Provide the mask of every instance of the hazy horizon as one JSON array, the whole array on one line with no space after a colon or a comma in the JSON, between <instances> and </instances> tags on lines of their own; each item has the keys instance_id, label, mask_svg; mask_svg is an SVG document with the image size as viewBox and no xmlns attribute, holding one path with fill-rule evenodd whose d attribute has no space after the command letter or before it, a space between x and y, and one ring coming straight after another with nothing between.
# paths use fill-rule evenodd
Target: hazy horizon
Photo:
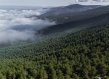
<instances>
[{"instance_id":1,"label":"hazy horizon","mask_svg":"<svg viewBox=\"0 0 109 79\"><path fill-rule=\"evenodd\" d=\"M76 3L83 5L109 5L109 0L108 1L106 0L106 2L105 2L102 0L92 0L94 1L90 0L83 0L77 1L79 0L63 0L65 1L61 0L57 1L59 0L45 0L47 1L42 0L38 1L39 0L22 0L24 1L20 0L0 0L0 6L40 6L44 7L53 6L64 6L72 4L78 4ZM79 2L81 1L82 1L83 2Z\"/></svg>"}]
</instances>

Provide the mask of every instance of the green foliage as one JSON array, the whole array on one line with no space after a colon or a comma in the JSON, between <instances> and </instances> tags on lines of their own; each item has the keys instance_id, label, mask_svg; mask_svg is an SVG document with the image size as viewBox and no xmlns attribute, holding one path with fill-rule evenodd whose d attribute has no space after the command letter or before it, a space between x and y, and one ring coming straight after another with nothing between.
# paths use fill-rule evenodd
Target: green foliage
<instances>
[{"instance_id":1,"label":"green foliage","mask_svg":"<svg viewBox=\"0 0 109 79\"><path fill-rule=\"evenodd\" d=\"M103 77L105 76L109 76L109 32L109 25L103 25L105 26L101 26L87 29L74 33L71 33L64 35L60 37L53 38L48 40L37 43L32 44L28 45L20 46L12 47L14 46L8 47L0 48L0 79L91 79L92 77L99 76Z\"/></svg>"}]
</instances>

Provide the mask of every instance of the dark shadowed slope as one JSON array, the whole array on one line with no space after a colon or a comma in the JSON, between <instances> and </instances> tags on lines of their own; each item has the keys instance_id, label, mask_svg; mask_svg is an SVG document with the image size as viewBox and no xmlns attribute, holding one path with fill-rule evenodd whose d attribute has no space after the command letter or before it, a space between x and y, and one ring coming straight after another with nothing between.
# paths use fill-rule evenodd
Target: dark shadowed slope
<instances>
[{"instance_id":1,"label":"dark shadowed slope","mask_svg":"<svg viewBox=\"0 0 109 79\"><path fill-rule=\"evenodd\" d=\"M109 24L109 13L105 13L107 14L104 14L94 17L81 20L69 22L65 23L52 26L45 28L39 31L39 33L42 33L43 35L47 35L52 33L61 32L75 28L82 28L80 29L85 28L86 28L99 25L104 24Z\"/></svg>"}]
</instances>

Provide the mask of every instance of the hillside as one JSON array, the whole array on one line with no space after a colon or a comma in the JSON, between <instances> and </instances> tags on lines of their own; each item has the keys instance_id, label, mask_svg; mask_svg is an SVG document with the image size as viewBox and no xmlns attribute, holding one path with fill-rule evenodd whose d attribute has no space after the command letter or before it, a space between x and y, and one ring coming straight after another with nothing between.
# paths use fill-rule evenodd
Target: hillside
<instances>
[{"instance_id":1,"label":"hillside","mask_svg":"<svg viewBox=\"0 0 109 79\"><path fill-rule=\"evenodd\" d=\"M75 33L71 33L58 37L53 38L45 41L34 44L32 44L24 46L8 47L4 48L0 48L0 60L1 58L0 66L0 78L3 79L64 79L62 78L69 79L91 79L94 77L99 76L103 77L106 76L108 77L104 79L108 79L109 73L109 49L109 25L104 25L100 26L94 27L79 31ZM4 59L1 57L8 56Z\"/></svg>"},{"instance_id":2,"label":"hillside","mask_svg":"<svg viewBox=\"0 0 109 79\"><path fill-rule=\"evenodd\" d=\"M55 26L50 26L46 28L39 30L39 34L40 33L44 35L47 35L55 33L59 34L57 33L59 32L63 32L73 29L71 30L77 31L81 29L87 28L91 27L105 24L109 24L108 20L109 22L109 13L105 13L105 14L100 15L90 18L88 18L80 20L68 22L60 24L54 25Z\"/></svg>"},{"instance_id":3,"label":"hillside","mask_svg":"<svg viewBox=\"0 0 109 79\"><path fill-rule=\"evenodd\" d=\"M57 22L59 24L68 22L82 20L83 19L90 18L102 15L103 14L105 14L109 12L109 6L91 6L90 9L86 10L84 10L84 7L81 7L81 12L79 9L72 8L68 11L65 9L60 9L64 11L62 12L59 10L58 10L54 12L52 10L50 11L54 13L50 13L49 11L44 14L43 14L37 18L45 19L49 19L49 20ZM74 12L72 12L73 9L78 10L80 11ZM57 16L56 12L59 12ZM88 8L88 6L84 6L87 8Z\"/></svg>"},{"instance_id":4,"label":"hillside","mask_svg":"<svg viewBox=\"0 0 109 79\"><path fill-rule=\"evenodd\" d=\"M60 15L64 13L72 13L70 12L74 13L77 12L81 12L93 9L100 7L102 6L98 5L86 5L88 6L77 4L73 4L71 5L58 7L54 7L50 9L51 10L44 14L45 16L54 15Z\"/></svg>"}]
</instances>

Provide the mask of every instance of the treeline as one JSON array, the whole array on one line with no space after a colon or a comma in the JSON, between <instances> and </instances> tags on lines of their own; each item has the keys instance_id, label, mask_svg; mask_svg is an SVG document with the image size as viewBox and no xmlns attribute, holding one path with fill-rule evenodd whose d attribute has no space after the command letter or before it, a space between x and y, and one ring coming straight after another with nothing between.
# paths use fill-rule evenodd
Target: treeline
<instances>
[{"instance_id":1,"label":"treeline","mask_svg":"<svg viewBox=\"0 0 109 79\"><path fill-rule=\"evenodd\" d=\"M46 41L40 42L39 43L22 46L10 47L2 48L0 54L5 57L10 57L7 59L8 58L3 59L3 57L1 57L0 66L0 79L91 79L94 77L98 76L103 77L107 76L107 78L105 79L108 79L109 73L109 25L102 25L104 26L100 26L86 29L75 33L71 33L64 35L60 37L53 38ZM3 50L6 49L8 50Z\"/></svg>"}]
</instances>

